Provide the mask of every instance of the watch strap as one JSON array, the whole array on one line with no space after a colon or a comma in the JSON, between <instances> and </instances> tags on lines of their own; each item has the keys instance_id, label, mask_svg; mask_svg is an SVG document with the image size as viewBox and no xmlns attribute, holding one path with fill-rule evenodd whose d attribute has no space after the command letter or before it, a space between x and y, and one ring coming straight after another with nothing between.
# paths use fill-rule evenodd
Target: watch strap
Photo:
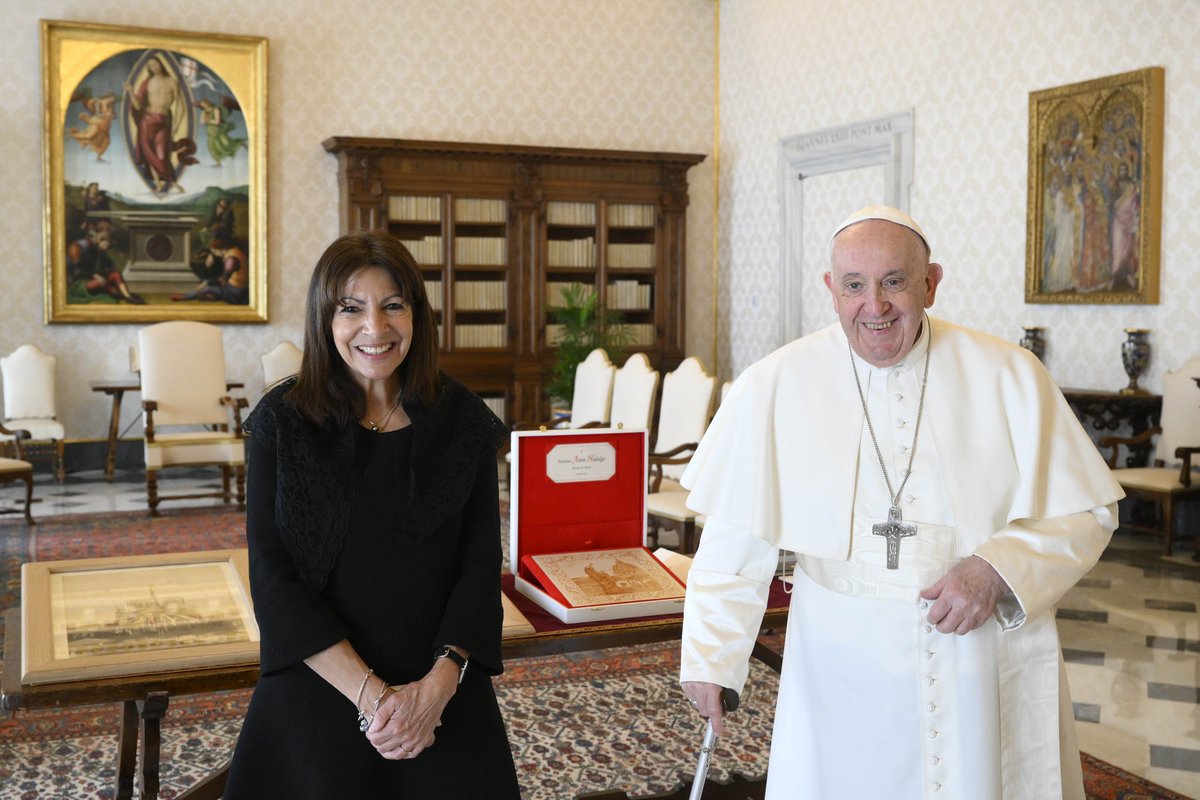
<instances>
[{"instance_id":1,"label":"watch strap","mask_svg":"<svg viewBox=\"0 0 1200 800\"><path fill-rule=\"evenodd\" d=\"M434 662L443 658L449 659L459 667L459 671L458 683L461 684L468 666L469 659L448 646L444 645L435 650Z\"/></svg>"}]
</instances>

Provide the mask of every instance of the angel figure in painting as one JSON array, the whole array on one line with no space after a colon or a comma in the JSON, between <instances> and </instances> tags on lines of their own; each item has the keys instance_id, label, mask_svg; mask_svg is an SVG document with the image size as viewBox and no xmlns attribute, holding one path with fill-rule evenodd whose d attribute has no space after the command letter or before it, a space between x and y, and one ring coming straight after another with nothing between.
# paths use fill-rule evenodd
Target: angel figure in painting
<instances>
[{"instance_id":1,"label":"angel figure in painting","mask_svg":"<svg viewBox=\"0 0 1200 800\"><path fill-rule=\"evenodd\" d=\"M231 113L242 110L234 98L227 95L222 97L219 105L207 99L201 99L195 104L201 109L200 121L206 128L208 150L214 161L214 166L220 166L222 160L233 157L241 147L248 149L247 139L230 136L235 124L228 120Z\"/></svg>"},{"instance_id":2,"label":"angel figure in painting","mask_svg":"<svg viewBox=\"0 0 1200 800\"><path fill-rule=\"evenodd\" d=\"M94 151L97 161L104 161L103 156L110 144L110 130L113 119L116 97L112 91L98 97L93 97L90 89L84 86L76 95L71 98L71 102L81 102L86 109L77 116L87 126L83 128L69 127L66 133L84 149Z\"/></svg>"}]
</instances>

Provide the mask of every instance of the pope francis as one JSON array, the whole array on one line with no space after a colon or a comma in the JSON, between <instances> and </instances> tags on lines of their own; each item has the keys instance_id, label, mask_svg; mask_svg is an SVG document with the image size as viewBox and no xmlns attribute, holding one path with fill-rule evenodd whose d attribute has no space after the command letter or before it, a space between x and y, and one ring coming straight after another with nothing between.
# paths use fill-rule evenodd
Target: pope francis
<instances>
[{"instance_id":1,"label":"pope francis","mask_svg":"<svg viewBox=\"0 0 1200 800\"><path fill-rule=\"evenodd\" d=\"M689 577L683 630L681 680L689 700L721 731L720 686L741 690L780 550L795 552L796 564L766 792L768 800L896 798L1023 800L1084 797L1074 724L1053 614L1053 605L1098 559L1111 536L1122 491L1038 359L1026 351L990 336L927 316L943 274L918 223L898 209L875 205L850 215L833 234L830 271L824 277L840 322L789 344L752 366L736 381L683 477L691 509L708 517Z\"/></svg>"}]
</instances>

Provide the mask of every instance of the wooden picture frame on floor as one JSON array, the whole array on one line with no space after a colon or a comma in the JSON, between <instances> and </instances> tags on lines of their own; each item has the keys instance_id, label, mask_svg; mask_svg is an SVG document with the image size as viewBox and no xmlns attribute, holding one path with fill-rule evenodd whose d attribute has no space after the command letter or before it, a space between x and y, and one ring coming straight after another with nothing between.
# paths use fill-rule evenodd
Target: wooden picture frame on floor
<instances>
[{"instance_id":1,"label":"wooden picture frame on floor","mask_svg":"<svg viewBox=\"0 0 1200 800\"><path fill-rule=\"evenodd\" d=\"M24 563L21 570L22 648L22 684L31 684L150 674L194 668L255 664L259 657L259 635L249 590L247 553L246 549Z\"/></svg>"},{"instance_id":2,"label":"wooden picture frame on floor","mask_svg":"<svg viewBox=\"0 0 1200 800\"><path fill-rule=\"evenodd\" d=\"M1027 238L1025 300L1029 303L1116 304L1158 304L1163 170L1164 68L1150 68L1030 93L1029 107Z\"/></svg>"},{"instance_id":3,"label":"wooden picture frame on floor","mask_svg":"<svg viewBox=\"0 0 1200 800\"><path fill-rule=\"evenodd\" d=\"M261 37L160 30L41 20L44 111L44 310L47 323L141 323L180 319L214 322L267 322L267 105L267 40Z\"/></svg>"}]
</instances>

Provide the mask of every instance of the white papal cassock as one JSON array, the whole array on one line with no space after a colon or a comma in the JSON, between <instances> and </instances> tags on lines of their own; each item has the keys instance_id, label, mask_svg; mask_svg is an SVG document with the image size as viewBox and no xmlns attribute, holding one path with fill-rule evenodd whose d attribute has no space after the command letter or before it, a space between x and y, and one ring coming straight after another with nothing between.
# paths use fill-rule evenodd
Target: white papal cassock
<instances>
[{"instance_id":1,"label":"white papal cassock","mask_svg":"<svg viewBox=\"0 0 1200 800\"><path fill-rule=\"evenodd\" d=\"M1082 779L1052 606L1098 559L1115 526L1115 502L1123 494L1044 369L1031 354L992 337L933 319L902 363L881 369L854 357L877 438L894 486L903 478L917 420L927 335L933 335L928 388L912 472L899 503L905 521L918 524L917 536L901 540L899 570L886 570L886 541L870 528L887 517L888 494L857 395L845 336L838 324L788 345L747 370L735 384L683 478L692 508L709 516L689 575L680 678L741 688L780 548L798 553L769 770L767 799L958 798L973 800L1083 798ZM993 621L965 636L940 633L926 622L927 603L918 596L959 560L974 553L991 563L1011 586Z\"/></svg>"}]
</instances>

